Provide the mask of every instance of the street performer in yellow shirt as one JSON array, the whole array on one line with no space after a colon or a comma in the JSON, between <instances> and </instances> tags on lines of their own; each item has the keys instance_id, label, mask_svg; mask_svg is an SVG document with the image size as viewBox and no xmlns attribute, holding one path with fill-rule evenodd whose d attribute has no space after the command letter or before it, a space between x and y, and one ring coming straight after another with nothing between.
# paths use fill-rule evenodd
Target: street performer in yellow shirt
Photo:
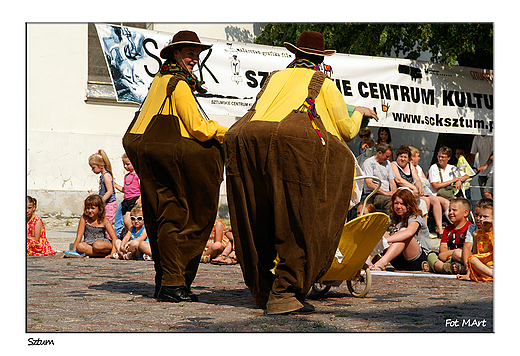
<instances>
[{"instance_id":1,"label":"street performer in yellow shirt","mask_svg":"<svg viewBox=\"0 0 520 356\"><path fill-rule=\"evenodd\" d=\"M363 117L378 119L374 111L364 107L357 107L350 116L342 95L331 79L318 69L323 57L334 54L335 50L325 50L323 35L317 32L304 30L295 45L285 43L286 48L296 55L294 61L284 70L273 73L265 82L252 109L229 129L224 138L228 201L238 260L241 266L245 282L252 294L258 307L266 310L266 314L300 314L313 312L315 307L304 301L314 282L328 270L334 257L346 218L352 191L355 166L354 157L345 142L357 136Z\"/></svg>"},{"instance_id":2,"label":"street performer in yellow shirt","mask_svg":"<svg viewBox=\"0 0 520 356\"><path fill-rule=\"evenodd\" d=\"M202 116L193 92L206 92L192 72L199 59L200 52L212 47L201 43L196 33L189 31L180 31L173 36L172 43L162 49L160 55L166 60L155 77L142 107L130 125L123 139L123 146L140 179L142 205L144 218L156 271L156 281L155 296L158 301L175 302L196 301L197 297L188 290L195 277L203 250L213 227L217 212L220 186L223 178L223 165L221 144L227 128Z\"/></svg>"}]
</instances>

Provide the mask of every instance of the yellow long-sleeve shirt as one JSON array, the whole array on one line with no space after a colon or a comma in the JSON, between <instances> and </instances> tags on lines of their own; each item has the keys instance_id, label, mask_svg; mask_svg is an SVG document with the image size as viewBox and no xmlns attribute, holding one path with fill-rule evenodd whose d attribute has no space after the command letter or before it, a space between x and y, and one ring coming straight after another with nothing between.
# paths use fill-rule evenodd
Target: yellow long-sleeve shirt
<instances>
[{"instance_id":1,"label":"yellow long-sleeve shirt","mask_svg":"<svg viewBox=\"0 0 520 356\"><path fill-rule=\"evenodd\" d=\"M188 138L194 138L203 142L213 138L217 139L221 143L228 128L220 125L215 120L205 120L200 113L196 102L190 88L187 83L181 80L178 83L172 95L173 111L171 113L168 100L163 109L163 115L174 115L180 118L179 122L180 126L181 136ZM135 134L143 134L154 115L158 114L160 108L166 96L166 91L167 85L172 75L164 75L158 74L153 81L148 95L141 109L141 111L133 127L131 128L130 133Z\"/></svg>"},{"instance_id":2,"label":"yellow long-sleeve shirt","mask_svg":"<svg viewBox=\"0 0 520 356\"><path fill-rule=\"evenodd\" d=\"M269 81L267 89L261 97L256 106L256 112L251 120L274 121L280 121L288 115L290 111L299 108L308 96L308 85L315 71L304 68L289 68L274 74ZM350 117L342 95L333 82L327 78L324 82L319 94L315 100L316 110L322 121L327 131L348 142L356 136L360 128L363 117L361 113L356 111Z\"/></svg>"}]
</instances>

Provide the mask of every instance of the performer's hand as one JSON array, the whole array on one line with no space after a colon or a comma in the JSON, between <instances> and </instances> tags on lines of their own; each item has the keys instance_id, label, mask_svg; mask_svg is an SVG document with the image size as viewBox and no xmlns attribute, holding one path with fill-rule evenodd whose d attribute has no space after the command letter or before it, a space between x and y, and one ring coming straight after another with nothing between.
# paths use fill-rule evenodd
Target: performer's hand
<instances>
[{"instance_id":1,"label":"performer's hand","mask_svg":"<svg viewBox=\"0 0 520 356\"><path fill-rule=\"evenodd\" d=\"M364 117L374 118L377 122L380 119L376 116L378 115L373 110L366 107L357 106L354 111L359 111L363 116Z\"/></svg>"}]
</instances>

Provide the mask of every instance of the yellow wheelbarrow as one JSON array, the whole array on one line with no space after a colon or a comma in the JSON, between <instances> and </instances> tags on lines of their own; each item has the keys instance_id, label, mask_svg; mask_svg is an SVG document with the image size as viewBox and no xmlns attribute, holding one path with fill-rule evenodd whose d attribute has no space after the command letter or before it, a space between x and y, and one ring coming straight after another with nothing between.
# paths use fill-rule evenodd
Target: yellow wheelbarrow
<instances>
[{"instance_id":1,"label":"yellow wheelbarrow","mask_svg":"<svg viewBox=\"0 0 520 356\"><path fill-rule=\"evenodd\" d=\"M366 263L366 260L380 240L389 225L389 216L383 213L377 212L364 215L350 221L345 224L336 254L331 266L324 276L312 286L312 291L318 295L323 295L327 293L332 286L340 286L345 280L350 293L355 297L363 297L368 293L371 286L371 272ZM379 178L370 176L358 176L353 179L372 179L378 182L377 188L365 199L363 206L363 212L367 201L379 189L381 182Z\"/></svg>"}]
</instances>

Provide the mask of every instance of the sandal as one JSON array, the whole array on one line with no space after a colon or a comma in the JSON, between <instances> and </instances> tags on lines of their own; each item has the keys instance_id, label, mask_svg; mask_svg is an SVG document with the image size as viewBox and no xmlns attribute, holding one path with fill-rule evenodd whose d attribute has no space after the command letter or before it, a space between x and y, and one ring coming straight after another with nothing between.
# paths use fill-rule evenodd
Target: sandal
<instances>
[{"instance_id":1,"label":"sandal","mask_svg":"<svg viewBox=\"0 0 520 356\"><path fill-rule=\"evenodd\" d=\"M423 271L426 272L432 272L428 263L428 261L422 261L422 262L421 266Z\"/></svg>"},{"instance_id":2,"label":"sandal","mask_svg":"<svg viewBox=\"0 0 520 356\"><path fill-rule=\"evenodd\" d=\"M236 258L233 257L228 255L222 255L224 254L220 255L217 258L221 257L223 259L221 260L214 260L210 263L217 265L232 265L237 264L237 262ZM226 262L229 260L230 260L230 262Z\"/></svg>"},{"instance_id":3,"label":"sandal","mask_svg":"<svg viewBox=\"0 0 520 356\"><path fill-rule=\"evenodd\" d=\"M386 271L386 269L376 264L372 264L374 265L370 266L370 270L373 271Z\"/></svg>"},{"instance_id":4,"label":"sandal","mask_svg":"<svg viewBox=\"0 0 520 356\"><path fill-rule=\"evenodd\" d=\"M226 264L230 265L234 265L238 263L237 259L235 259L237 258L229 255L228 254L228 258L231 262Z\"/></svg>"},{"instance_id":5,"label":"sandal","mask_svg":"<svg viewBox=\"0 0 520 356\"><path fill-rule=\"evenodd\" d=\"M212 259L211 263L217 265L221 265L228 264L224 262L228 257L228 255L227 255L222 254L218 256L213 260ZM220 258L222 260L217 260Z\"/></svg>"},{"instance_id":6,"label":"sandal","mask_svg":"<svg viewBox=\"0 0 520 356\"><path fill-rule=\"evenodd\" d=\"M423 261L422 263L422 267L423 271L427 272L431 272L436 273L435 267L434 267L436 262L439 261L440 261L436 253L435 252L431 252L427 257L427 261ZM427 269L425 268L425 264L427 265Z\"/></svg>"}]
</instances>

